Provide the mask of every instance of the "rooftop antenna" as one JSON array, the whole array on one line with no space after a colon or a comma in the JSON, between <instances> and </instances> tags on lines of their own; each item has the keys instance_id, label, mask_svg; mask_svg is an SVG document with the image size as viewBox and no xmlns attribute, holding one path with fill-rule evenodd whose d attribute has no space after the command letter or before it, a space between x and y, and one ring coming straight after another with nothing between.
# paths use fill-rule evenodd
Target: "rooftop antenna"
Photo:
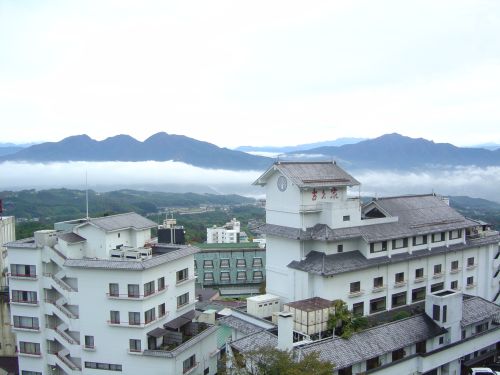
<instances>
[{"instance_id":1,"label":"rooftop antenna","mask_svg":"<svg viewBox=\"0 0 500 375\"><path fill-rule=\"evenodd\" d=\"M88 190L88 171L86 170L85 178L86 190L86 220L89 221L89 207Z\"/></svg>"}]
</instances>

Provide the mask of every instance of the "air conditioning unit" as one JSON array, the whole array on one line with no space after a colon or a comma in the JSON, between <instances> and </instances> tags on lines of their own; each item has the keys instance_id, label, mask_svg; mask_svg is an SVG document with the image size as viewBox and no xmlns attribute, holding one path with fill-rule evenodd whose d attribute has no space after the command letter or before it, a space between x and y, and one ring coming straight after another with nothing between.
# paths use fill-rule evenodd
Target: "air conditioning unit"
<instances>
[{"instance_id":1,"label":"air conditioning unit","mask_svg":"<svg viewBox=\"0 0 500 375\"><path fill-rule=\"evenodd\" d=\"M141 259L141 255L139 251L135 250L128 250L124 252L124 258L128 260L139 260Z\"/></svg>"},{"instance_id":2,"label":"air conditioning unit","mask_svg":"<svg viewBox=\"0 0 500 375\"><path fill-rule=\"evenodd\" d=\"M114 249L110 250L110 258L117 259L123 259L124 257L124 251L120 249Z\"/></svg>"},{"instance_id":3,"label":"air conditioning unit","mask_svg":"<svg viewBox=\"0 0 500 375\"><path fill-rule=\"evenodd\" d=\"M142 259L148 259L152 257L152 248L140 248L139 251L140 255Z\"/></svg>"}]
</instances>

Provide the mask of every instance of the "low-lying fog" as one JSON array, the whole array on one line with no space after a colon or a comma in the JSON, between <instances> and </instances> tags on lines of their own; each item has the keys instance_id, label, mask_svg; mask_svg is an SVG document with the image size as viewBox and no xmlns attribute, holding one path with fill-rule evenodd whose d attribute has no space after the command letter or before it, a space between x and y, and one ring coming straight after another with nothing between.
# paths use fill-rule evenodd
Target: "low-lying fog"
<instances>
[{"instance_id":1,"label":"low-lying fog","mask_svg":"<svg viewBox=\"0 0 500 375\"><path fill-rule=\"evenodd\" d=\"M85 176L87 172L89 189L105 191L127 188L159 191L237 194L262 198L264 192L262 188L251 185L263 171L233 171L204 169L177 162L150 162L78 162L41 164L8 162L0 163L0 190L42 189L63 187L81 189L85 189ZM484 198L500 202L500 167L477 168L472 166L443 169L434 169L418 172L348 170L352 175L362 183L361 195L372 195L385 196L390 195L434 192L445 195L465 195Z\"/></svg>"}]
</instances>

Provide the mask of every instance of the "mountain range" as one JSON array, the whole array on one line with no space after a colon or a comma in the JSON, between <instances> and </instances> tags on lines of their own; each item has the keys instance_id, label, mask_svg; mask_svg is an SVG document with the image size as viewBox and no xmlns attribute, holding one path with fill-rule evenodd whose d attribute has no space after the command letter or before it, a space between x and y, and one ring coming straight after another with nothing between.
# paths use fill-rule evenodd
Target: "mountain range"
<instances>
[{"instance_id":1,"label":"mountain range","mask_svg":"<svg viewBox=\"0 0 500 375\"><path fill-rule=\"evenodd\" d=\"M33 145L7 155L0 156L0 161L52 162L79 161L162 161L173 160L204 168L235 170L264 170L270 166L274 159L219 147L213 144L184 136L160 132L141 142L127 135L118 135L98 142L85 135L72 136L57 142L49 142ZM378 169L397 169L401 170L472 165L483 167L500 165L500 149L494 150L458 147L448 143L437 143L421 138L412 138L393 133L351 144L343 144L339 146L325 146L288 152L284 158L293 160L302 159L311 160L316 158L337 160L341 165L350 170L371 168Z\"/></svg>"},{"instance_id":2,"label":"mountain range","mask_svg":"<svg viewBox=\"0 0 500 375\"><path fill-rule=\"evenodd\" d=\"M58 142L48 142L35 145L22 149L14 153L0 157L0 161L56 162L73 161L166 161L170 160L182 162L203 168L237 170L261 170L267 168L271 162L268 158L253 155L216 146L216 145L180 135L176 135L160 132L141 142L127 135L119 135L100 141L93 140L87 135L79 135L66 138Z\"/></svg>"},{"instance_id":3,"label":"mountain range","mask_svg":"<svg viewBox=\"0 0 500 375\"><path fill-rule=\"evenodd\" d=\"M235 150L240 151L252 153L253 152L261 152L281 154L291 153L304 150L308 150L321 147L334 146L341 146L347 144L354 144L367 139L365 138L350 138L339 138L335 140L303 144L292 146L274 147L276 146L263 146L259 147L253 146L241 146L236 148Z\"/></svg>"}]
</instances>

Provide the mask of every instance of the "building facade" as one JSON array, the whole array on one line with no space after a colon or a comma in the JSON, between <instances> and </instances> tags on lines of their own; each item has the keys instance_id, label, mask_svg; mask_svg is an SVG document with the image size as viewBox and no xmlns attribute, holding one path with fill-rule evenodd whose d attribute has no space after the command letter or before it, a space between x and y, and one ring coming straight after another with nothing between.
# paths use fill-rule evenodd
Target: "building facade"
<instances>
[{"instance_id":1,"label":"building facade","mask_svg":"<svg viewBox=\"0 0 500 375\"><path fill-rule=\"evenodd\" d=\"M216 326L197 322L194 309L195 299L194 255L199 249L189 246L160 245L151 241L151 230L156 224L134 213L99 218L77 220L55 224L56 230L36 231L34 237L7 244L10 262L11 323L16 333L21 374L37 375L44 374L102 374L102 369L129 374L140 373L147 369L147 374L216 374Z\"/></svg>"},{"instance_id":2,"label":"building facade","mask_svg":"<svg viewBox=\"0 0 500 375\"><path fill-rule=\"evenodd\" d=\"M433 194L382 198L363 205L359 196L349 195L350 189L358 186L359 182L333 162L277 162L254 183L265 187L267 196L266 223L261 229L267 238L267 261L266 266L267 292L280 296L285 303L314 297L344 300L356 314L367 315L422 301L427 293L450 289L481 297L498 303L500 290L500 236L486 226L464 217L450 207L447 201Z\"/></svg>"},{"instance_id":3,"label":"building facade","mask_svg":"<svg viewBox=\"0 0 500 375\"><path fill-rule=\"evenodd\" d=\"M16 340L15 336L10 328L10 316L9 293L8 280L9 270L7 249L4 245L15 240L15 217L11 216L2 216L0 212L0 270L2 271L0 279L0 325L2 328L0 331L0 356L16 356Z\"/></svg>"},{"instance_id":4,"label":"building facade","mask_svg":"<svg viewBox=\"0 0 500 375\"><path fill-rule=\"evenodd\" d=\"M240 222L234 218L229 222L227 222L224 226L220 227L215 226L211 228L207 228L207 244L216 243L240 243L240 229L241 227ZM246 239L246 233L245 236Z\"/></svg>"},{"instance_id":5,"label":"building facade","mask_svg":"<svg viewBox=\"0 0 500 375\"><path fill-rule=\"evenodd\" d=\"M200 251L195 254L195 263L197 279L197 283L202 287L216 288L220 290L221 295L245 295L259 293L259 286L266 281L265 266L266 268L266 249L260 247L258 243L241 243L237 244L199 244Z\"/></svg>"}]
</instances>

